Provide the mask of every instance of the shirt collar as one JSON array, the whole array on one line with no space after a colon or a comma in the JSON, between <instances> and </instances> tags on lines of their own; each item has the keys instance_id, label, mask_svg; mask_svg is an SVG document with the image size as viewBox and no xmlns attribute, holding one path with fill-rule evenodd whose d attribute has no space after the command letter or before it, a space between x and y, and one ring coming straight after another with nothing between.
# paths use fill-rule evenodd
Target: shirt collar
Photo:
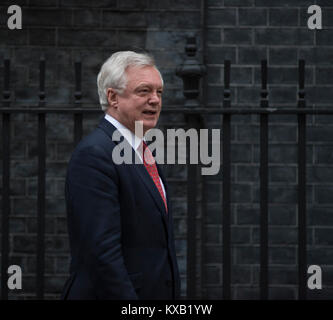
<instances>
[{"instance_id":1,"label":"shirt collar","mask_svg":"<svg viewBox=\"0 0 333 320\"><path fill-rule=\"evenodd\" d=\"M125 138L135 151L140 154L138 148L139 150L140 144L141 144L143 139L142 139L137 136L131 131L122 124L117 120L113 117L106 113L105 115L105 119L109 121L112 125L114 125Z\"/></svg>"}]
</instances>

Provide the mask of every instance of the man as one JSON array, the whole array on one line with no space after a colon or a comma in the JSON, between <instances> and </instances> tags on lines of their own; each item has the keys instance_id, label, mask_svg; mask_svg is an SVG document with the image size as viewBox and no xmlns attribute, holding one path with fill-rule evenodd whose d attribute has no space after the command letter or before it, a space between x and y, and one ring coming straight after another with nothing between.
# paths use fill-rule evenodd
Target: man
<instances>
[{"instance_id":1,"label":"man","mask_svg":"<svg viewBox=\"0 0 333 320\"><path fill-rule=\"evenodd\" d=\"M156 164L147 162L145 156L152 157L141 135L135 135L135 122L143 124L143 133L156 126L161 111L163 83L161 75L154 64L153 58L146 54L141 54L130 51L116 52L103 64L97 79L100 103L105 114L97 129L79 143L73 154L69 164L66 182L66 195L68 218L68 227L72 259L69 280L65 283L62 299L177 299L179 295L180 281L175 252L171 207L165 178ZM116 129L124 137L122 143L129 144L133 158L137 162L116 164L113 159L113 151L120 142L113 139Z\"/></svg>"}]
</instances>

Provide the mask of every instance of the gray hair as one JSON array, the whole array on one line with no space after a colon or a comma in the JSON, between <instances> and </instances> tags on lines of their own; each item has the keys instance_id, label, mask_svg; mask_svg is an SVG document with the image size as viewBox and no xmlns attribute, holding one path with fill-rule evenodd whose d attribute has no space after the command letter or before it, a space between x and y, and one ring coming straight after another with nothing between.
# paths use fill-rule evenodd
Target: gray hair
<instances>
[{"instance_id":1,"label":"gray hair","mask_svg":"<svg viewBox=\"0 0 333 320\"><path fill-rule=\"evenodd\" d=\"M100 71L97 77L97 84L100 104L103 111L106 111L109 106L107 98L107 89L112 88L121 94L126 87L127 83L126 72L126 68L130 66L152 66L156 68L160 75L163 85L163 79L160 73L155 64L154 58L150 55L145 53L138 53L131 51L120 51L113 54L106 60L102 66Z\"/></svg>"}]
</instances>

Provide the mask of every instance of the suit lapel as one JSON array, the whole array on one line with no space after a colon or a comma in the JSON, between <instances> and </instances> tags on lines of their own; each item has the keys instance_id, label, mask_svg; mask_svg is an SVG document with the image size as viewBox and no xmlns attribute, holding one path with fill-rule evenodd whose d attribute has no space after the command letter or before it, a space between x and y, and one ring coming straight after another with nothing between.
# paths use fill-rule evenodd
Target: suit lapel
<instances>
[{"instance_id":1,"label":"suit lapel","mask_svg":"<svg viewBox=\"0 0 333 320\"><path fill-rule=\"evenodd\" d=\"M169 204L168 187L167 182L162 170L161 169L161 168L156 161L156 163L159 175L163 183L165 190L166 196L167 208L168 206L167 218L169 219L171 211L170 208L171 210L170 202ZM164 203L163 204L163 208L165 209ZM165 210L163 211L166 212Z\"/></svg>"},{"instance_id":2,"label":"suit lapel","mask_svg":"<svg viewBox=\"0 0 333 320\"><path fill-rule=\"evenodd\" d=\"M131 146L132 154L133 164L129 165L133 170L139 176L143 182L149 193L152 197L162 216L164 222L167 223L166 219L167 215L164 203L158 190L152 179L144 166L141 161ZM112 139L113 134L116 129L112 124L103 117L100 122L99 127L105 131L109 136ZM160 175L166 189L165 178L162 176L160 168L157 165L159 174ZM112 141L117 144L119 141ZM127 140L125 139L125 140L127 144ZM168 199L167 202L168 205Z\"/></svg>"},{"instance_id":3,"label":"suit lapel","mask_svg":"<svg viewBox=\"0 0 333 320\"><path fill-rule=\"evenodd\" d=\"M163 218L165 218L167 214L163 200L155 184L146 169L143 164L136 164L138 165L133 165L135 172L137 173L144 183L155 202L161 213Z\"/></svg>"}]
</instances>

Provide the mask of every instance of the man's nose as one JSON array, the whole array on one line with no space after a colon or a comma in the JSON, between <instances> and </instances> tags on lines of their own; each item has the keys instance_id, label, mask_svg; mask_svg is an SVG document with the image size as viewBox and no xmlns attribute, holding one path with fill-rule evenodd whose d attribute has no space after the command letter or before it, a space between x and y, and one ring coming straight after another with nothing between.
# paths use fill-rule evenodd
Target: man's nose
<instances>
[{"instance_id":1,"label":"man's nose","mask_svg":"<svg viewBox=\"0 0 333 320\"><path fill-rule=\"evenodd\" d=\"M157 93L159 92L152 92L152 93L149 98L149 103L153 104L157 104L160 103L161 100L161 96Z\"/></svg>"}]
</instances>

